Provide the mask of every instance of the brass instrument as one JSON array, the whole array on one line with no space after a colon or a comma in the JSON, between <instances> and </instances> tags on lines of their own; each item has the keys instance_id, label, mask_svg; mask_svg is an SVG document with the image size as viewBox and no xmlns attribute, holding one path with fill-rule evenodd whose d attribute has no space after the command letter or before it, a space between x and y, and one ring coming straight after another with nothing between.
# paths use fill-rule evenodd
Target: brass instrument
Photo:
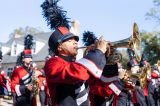
<instances>
[{"instance_id":1,"label":"brass instrument","mask_svg":"<svg viewBox=\"0 0 160 106\"><path fill-rule=\"evenodd\" d=\"M38 84L39 80L36 75L36 69L37 71L36 66L36 64L35 63L31 63L31 68L33 72L32 73L32 77L31 75L32 80L30 84L32 84L33 87L31 91L32 92L32 96L35 98L36 102L36 106L41 106L40 101L39 93L39 89Z\"/></svg>"},{"instance_id":2,"label":"brass instrument","mask_svg":"<svg viewBox=\"0 0 160 106\"><path fill-rule=\"evenodd\" d=\"M140 61L142 56L141 43L141 39L139 35L139 31L138 27L136 23L134 23L133 28L133 32L132 36L131 36L128 38L121 40L113 42L111 42L111 47L116 48L129 48L133 49L133 50L135 54L135 56L138 62Z\"/></svg>"},{"instance_id":3,"label":"brass instrument","mask_svg":"<svg viewBox=\"0 0 160 106\"><path fill-rule=\"evenodd\" d=\"M143 73L141 74L139 79L141 87L144 88L147 84L147 79L149 75L150 77L151 73L151 66L149 65L145 66L143 69Z\"/></svg>"},{"instance_id":4,"label":"brass instrument","mask_svg":"<svg viewBox=\"0 0 160 106\"><path fill-rule=\"evenodd\" d=\"M129 78L124 80L127 81L128 81L128 80L132 82L133 82L134 79L139 80L141 88L144 88L147 84L147 79L149 75L150 77L151 73L151 66L148 64L147 66L140 68L140 72L139 72L135 74L128 72L125 73L128 75L125 75Z\"/></svg>"},{"instance_id":5,"label":"brass instrument","mask_svg":"<svg viewBox=\"0 0 160 106\"><path fill-rule=\"evenodd\" d=\"M131 36L128 38L121 40L113 42L110 42L111 48L129 48L133 49L133 50L135 54L135 58L136 56L137 61L140 61L142 56L141 43L141 39L139 35L139 31L138 27L136 23L134 23L133 28L133 32L132 36ZM121 58L121 56L119 54L115 53L114 49L109 56L109 58L110 59L107 60L112 61L114 60L110 60L111 59L119 57ZM81 49L86 48L88 47L80 47L77 49Z\"/></svg>"},{"instance_id":6,"label":"brass instrument","mask_svg":"<svg viewBox=\"0 0 160 106\"><path fill-rule=\"evenodd\" d=\"M31 83L33 86L33 87L32 91L33 95L37 95L39 91L37 90L39 90L38 85L38 81L34 74L33 72L33 74Z\"/></svg>"},{"instance_id":7,"label":"brass instrument","mask_svg":"<svg viewBox=\"0 0 160 106\"><path fill-rule=\"evenodd\" d=\"M157 61L157 66L160 67L160 60Z\"/></svg>"},{"instance_id":8,"label":"brass instrument","mask_svg":"<svg viewBox=\"0 0 160 106\"><path fill-rule=\"evenodd\" d=\"M31 79L32 78L31 84L33 85L33 88L31 92L32 92L34 97L35 96L38 94L39 87L38 89L38 78L36 76L35 70L36 71L35 69L36 65L35 63L31 63L31 68L33 72L32 73Z\"/></svg>"}]
</instances>

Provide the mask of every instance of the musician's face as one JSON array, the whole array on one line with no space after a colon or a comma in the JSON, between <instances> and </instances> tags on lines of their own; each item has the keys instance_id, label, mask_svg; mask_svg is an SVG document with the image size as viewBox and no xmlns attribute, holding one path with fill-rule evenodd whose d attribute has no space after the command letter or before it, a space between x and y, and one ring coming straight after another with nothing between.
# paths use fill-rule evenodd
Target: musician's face
<instances>
[{"instance_id":1,"label":"musician's face","mask_svg":"<svg viewBox=\"0 0 160 106\"><path fill-rule=\"evenodd\" d=\"M23 59L24 65L28 66L32 61L32 58L25 58Z\"/></svg>"},{"instance_id":2,"label":"musician's face","mask_svg":"<svg viewBox=\"0 0 160 106\"><path fill-rule=\"evenodd\" d=\"M77 50L78 46L78 42L73 38L70 39L66 41L61 43L58 47L59 54L63 55L64 56L76 56L78 52L78 48Z\"/></svg>"}]
</instances>

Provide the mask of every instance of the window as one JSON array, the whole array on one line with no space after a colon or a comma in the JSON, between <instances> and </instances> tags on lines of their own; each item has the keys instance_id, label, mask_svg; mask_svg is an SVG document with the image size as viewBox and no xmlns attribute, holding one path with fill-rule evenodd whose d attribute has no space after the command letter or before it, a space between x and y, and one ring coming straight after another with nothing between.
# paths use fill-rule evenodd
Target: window
<instances>
[{"instance_id":1,"label":"window","mask_svg":"<svg viewBox=\"0 0 160 106\"><path fill-rule=\"evenodd\" d=\"M17 46L15 43L14 48L14 53L16 56L16 52Z\"/></svg>"},{"instance_id":2,"label":"window","mask_svg":"<svg viewBox=\"0 0 160 106\"><path fill-rule=\"evenodd\" d=\"M33 48L33 53L36 53L36 40L34 38L33 43L33 47L32 50Z\"/></svg>"}]
</instances>

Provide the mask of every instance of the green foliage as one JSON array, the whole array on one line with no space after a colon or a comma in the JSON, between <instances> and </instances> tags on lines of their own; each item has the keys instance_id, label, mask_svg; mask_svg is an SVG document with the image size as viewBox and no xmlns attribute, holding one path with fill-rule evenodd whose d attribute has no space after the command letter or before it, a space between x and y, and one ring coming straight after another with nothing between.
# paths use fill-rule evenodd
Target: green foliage
<instances>
[{"instance_id":1,"label":"green foliage","mask_svg":"<svg viewBox=\"0 0 160 106\"><path fill-rule=\"evenodd\" d=\"M153 33L142 32L141 34L142 44L143 54L144 52L148 61L148 63L149 61L151 65L152 63L152 65L156 63L158 59L159 61L160 59L160 32L151 32Z\"/></svg>"},{"instance_id":2,"label":"green foliage","mask_svg":"<svg viewBox=\"0 0 160 106\"><path fill-rule=\"evenodd\" d=\"M156 6L160 6L160 0L155 0L153 1Z\"/></svg>"},{"instance_id":3,"label":"green foliage","mask_svg":"<svg viewBox=\"0 0 160 106\"><path fill-rule=\"evenodd\" d=\"M118 49L119 53L121 53L122 57L122 58L121 62L124 69L128 68L127 67L127 63L131 60L129 60L129 57L127 53L126 49Z\"/></svg>"},{"instance_id":4,"label":"green foliage","mask_svg":"<svg viewBox=\"0 0 160 106\"><path fill-rule=\"evenodd\" d=\"M153 2L155 7L151 8L149 12L146 13L146 14L147 18L146 16L147 19L151 19L155 20L159 25L160 23L160 0L154 0Z\"/></svg>"},{"instance_id":5,"label":"green foliage","mask_svg":"<svg viewBox=\"0 0 160 106\"><path fill-rule=\"evenodd\" d=\"M142 42L142 51L145 55L147 60L151 65L155 64L159 59L160 61L160 32L149 32L151 33L145 32L144 31L140 33L141 38ZM123 68L127 68L127 64L129 61L129 57L126 51L126 49L123 49L119 50L122 55L122 62L121 60Z\"/></svg>"}]
</instances>

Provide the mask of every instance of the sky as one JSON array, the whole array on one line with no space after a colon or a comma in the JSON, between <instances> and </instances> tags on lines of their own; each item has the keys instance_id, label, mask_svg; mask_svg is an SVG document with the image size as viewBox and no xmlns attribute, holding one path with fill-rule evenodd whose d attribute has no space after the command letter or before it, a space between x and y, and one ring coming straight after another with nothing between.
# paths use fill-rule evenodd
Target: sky
<instances>
[{"instance_id":1,"label":"sky","mask_svg":"<svg viewBox=\"0 0 160 106\"><path fill-rule=\"evenodd\" d=\"M152 31L156 29L156 24L155 22L150 20L146 20L146 18L145 14L153 7L154 7L153 2L153 0L59 0L61 1L57 4L62 7L63 7L63 9L67 11L67 16L71 21L74 20L78 20L80 23L80 40L84 31L90 31L94 32L97 37L104 36L104 38L108 41L116 41L127 38L131 35L132 35L132 30L133 24L135 21L138 25L140 31ZM27 26L38 28L46 32L52 31L50 29L42 15L42 10L40 6L44 1L45 0L3 0L0 4L0 42L5 42L9 40L9 36L15 29L20 27L24 28Z\"/></svg>"}]
</instances>

